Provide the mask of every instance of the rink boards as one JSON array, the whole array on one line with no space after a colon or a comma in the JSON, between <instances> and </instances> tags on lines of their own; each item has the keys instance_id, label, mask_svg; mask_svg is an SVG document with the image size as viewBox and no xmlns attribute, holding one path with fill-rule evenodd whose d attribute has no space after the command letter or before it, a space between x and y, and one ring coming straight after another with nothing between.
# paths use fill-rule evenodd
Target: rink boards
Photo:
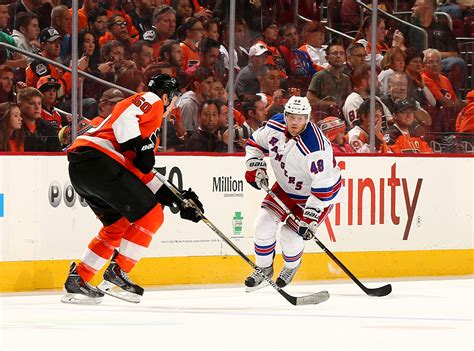
<instances>
[{"instance_id":1,"label":"rink boards","mask_svg":"<svg viewBox=\"0 0 474 351\"><path fill-rule=\"evenodd\" d=\"M318 237L359 278L474 274L472 157L347 157L336 157L343 171L344 189L343 202L335 208L324 225L318 229ZM0 291L15 291L60 288L63 284L70 260L79 259L88 243L100 228L99 222L84 202L75 193L68 180L67 161L64 155L46 156L1 155L0 163ZM146 256L132 272L131 278L142 284L172 284L239 283L252 270L234 251L203 223L184 222L167 208L165 212L165 222L154 238ZM247 185L244 178L244 159L239 156L195 156L159 155L155 166L177 185L183 188L192 187L199 195L205 207L207 217L231 239L246 255L253 255L253 224L264 194ZM297 280L309 280L345 278L345 274L312 242L308 242ZM277 255L277 267L281 266L281 256Z\"/></svg>"}]
</instances>

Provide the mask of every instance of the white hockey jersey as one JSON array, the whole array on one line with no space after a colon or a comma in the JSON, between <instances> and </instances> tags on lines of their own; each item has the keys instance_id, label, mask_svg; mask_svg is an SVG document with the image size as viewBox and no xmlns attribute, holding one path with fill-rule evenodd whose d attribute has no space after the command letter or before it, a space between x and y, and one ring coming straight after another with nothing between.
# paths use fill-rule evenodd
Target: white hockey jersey
<instances>
[{"instance_id":1,"label":"white hockey jersey","mask_svg":"<svg viewBox=\"0 0 474 351\"><path fill-rule=\"evenodd\" d=\"M266 125L254 132L247 142L246 149L246 160L253 158L263 159L267 152L278 183L291 199L301 207L324 208L335 203L340 203L342 182L340 170L336 163L331 144L321 131L314 123L310 122L304 131L297 136L293 137L287 132L283 114L278 114L271 118Z\"/></svg>"}]
</instances>

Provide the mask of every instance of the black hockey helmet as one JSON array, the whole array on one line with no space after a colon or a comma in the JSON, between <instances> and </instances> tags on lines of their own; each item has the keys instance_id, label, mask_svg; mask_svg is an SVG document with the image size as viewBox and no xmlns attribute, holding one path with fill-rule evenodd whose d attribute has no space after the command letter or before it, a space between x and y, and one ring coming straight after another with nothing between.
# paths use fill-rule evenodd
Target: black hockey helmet
<instances>
[{"instance_id":1,"label":"black hockey helmet","mask_svg":"<svg viewBox=\"0 0 474 351\"><path fill-rule=\"evenodd\" d=\"M161 98L163 94L167 94L170 100L175 96L180 96L180 89L178 81L174 78L167 74L158 74L152 77L151 77L148 83L148 90L156 94Z\"/></svg>"}]
</instances>

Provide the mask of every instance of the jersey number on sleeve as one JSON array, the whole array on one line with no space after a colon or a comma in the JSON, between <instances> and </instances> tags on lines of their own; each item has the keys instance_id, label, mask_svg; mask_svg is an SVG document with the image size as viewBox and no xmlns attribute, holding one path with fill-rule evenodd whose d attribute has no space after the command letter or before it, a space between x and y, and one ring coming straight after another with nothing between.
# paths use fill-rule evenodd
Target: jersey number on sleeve
<instances>
[{"instance_id":1,"label":"jersey number on sleeve","mask_svg":"<svg viewBox=\"0 0 474 351\"><path fill-rule=\"evenodd\" d=\"M310 171L315 174L316 174L323 171L324 169L324 167L323 160L321 159L316 162L314 161L312 162Z\"/></svg>"},{"instance_id":2,"label":"jersey number on sleeve","mask_svg":"<svg viewBox=\"0 0 474 351\"><path fill-rule=\"evenodd\" d=\"M133 104L138 107L145 113L147 113L151 108L153 106L142 97L137 97L132 100L132 102Z\"/></svg>"}]
</instances>

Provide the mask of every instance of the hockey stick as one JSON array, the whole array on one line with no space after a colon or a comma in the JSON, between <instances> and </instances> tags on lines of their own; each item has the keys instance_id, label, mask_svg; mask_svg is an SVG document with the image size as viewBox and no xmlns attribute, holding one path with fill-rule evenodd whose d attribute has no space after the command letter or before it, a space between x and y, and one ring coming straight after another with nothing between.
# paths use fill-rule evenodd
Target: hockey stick
<instances>
[{"instance_id":1,"label":"hockey stick","mask_svg":"<svg viewBox=\"0 0 474 351\"><path fill-rule=\"evenodd\" d=\"M322 291L305 296L299 297L295 297L290 295L283 290L271 279L265 275L261 268L260 268L252 261L228 238L208 219L204 215L198 207L196 206L192 200L185 199L181 194L178 189L163 176L159 173L155 173L155 176L167 187L172 191L175 196L187 206L191 206L195 208L201 217L202 221L209 227L224 241L242 258L255 270L275 289L289 302L294 305L300 305L319 304L329 299L329 293L326 291Z\"/></svg>"},{"instance_id":2,"label":"hockey stick","mask_svg":"<svg viewBox=\"0 0 474 351\"><path fill-rule=\"evenodd\" d=\"M319 240L313 233L313 238L318 245L339 267L369 296L379 296L377 297L385 296L391 293L392 289L390 284L381 287L375 288L369 288L362 284L359 279L355 277L349 269ZM270 190L266 184L262 184L261 187L275 200L291 219L293 219L298 225L300 220L291 211L275 193L271 190Z\"/></svg>"}]
</instances>

